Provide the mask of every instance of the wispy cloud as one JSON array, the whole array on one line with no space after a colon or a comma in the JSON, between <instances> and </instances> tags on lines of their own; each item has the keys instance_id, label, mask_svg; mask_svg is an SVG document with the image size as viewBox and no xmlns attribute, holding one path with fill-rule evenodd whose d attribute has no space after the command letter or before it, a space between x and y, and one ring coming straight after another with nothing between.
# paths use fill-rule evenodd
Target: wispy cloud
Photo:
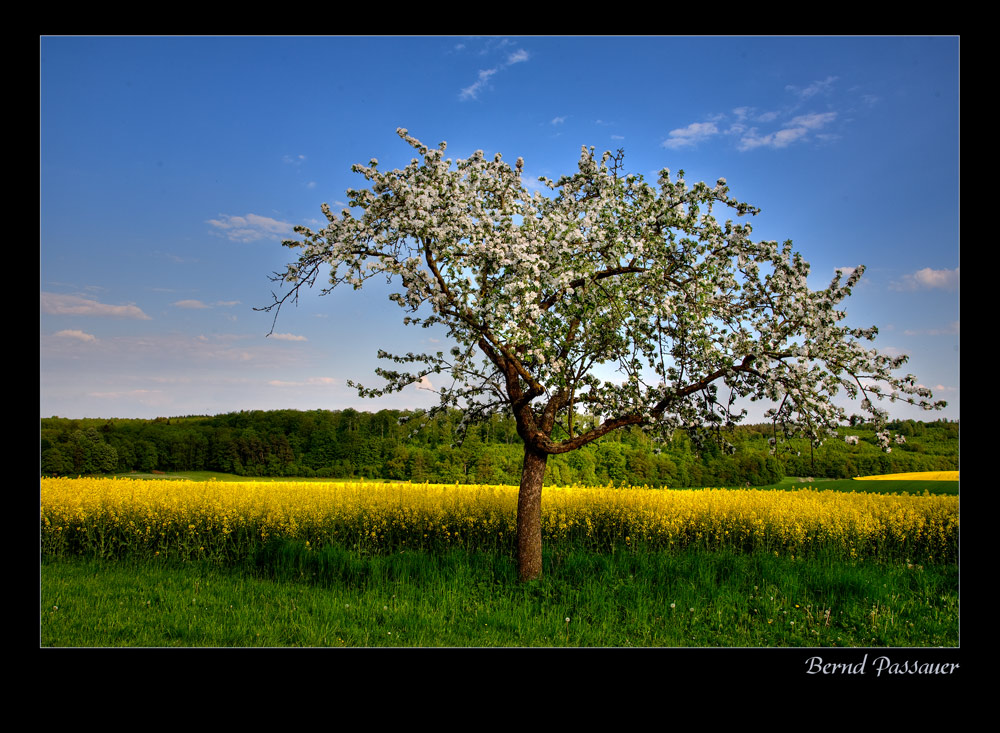
<instances>
[{"instance_id":1,"label":"wispy cloud","mask_svg":"<svg viewBox=\"0 0 1000 733\"><path fill-rule=\"evenodd\" d=\"M105 317L128 318L143 320L152 320L141 309L134 305L111 305L78 296L41 292L40 297L41 308L42 312L54 315L75 315Z\"/></svg>"},{"instance_id":2,"label":"wispy cloud","mask_svg":"<svg viewBox=\"0 0 1000 733\"><path fill-rule=\"evenodd\" d=\"M476 82L460 90L459 97L462 101L477 99L494 75L515 64L529 61L530 55L524 48L508 53L504 60L490 68L479 70ZM505 41L500 43L501 48L510 42Z\"/></svg>"},{"instance_id":3,"label":"wispy cloud","mask_svg":"<svg viewBox=\"0 0 1000 733\"><path fill-rule=\"evenodd\" d=\"M201 301L194 299L187 299L174 302L172 305L179 308L188 309L208 309L210 306Z\"/></svg>"},{"instance_id":4,"label":"wispy cloud","mask_svg":"<svg viewBox=\"0 0 1000 733\"><path fill-rule=\"evenodd\" d=\"M728 126L725 130L725 134L738 137L746 132L751 124L768 124L780 118L781 112L774 110L761 111L751 106L743 106L732 109L731 115L717 115L717 121L721 123L730 119Z\"/></svg>"},{"instance_id":5,"label":"wispy cloud","mask_svg":"<svg viewBox=\"0 0 1000 733\"><path fill-rule=\"evenodd\" d=\"M161 398L166 394L160 390L132 389L134 390L106 392L88 392L87 396L102 399L113 399L130 398L137 399L141 402L147 401L153 398Z\"/></svg>"},{"instance_id":6,"label":"wispy cloud","mask_svg":"<svg viewBox=\"0 0 1000 733\"><path fill-rule=\"evenodd\" d=\"M517 63L526 62L530 57L529 53L523 49L519 49L508 56L506 65L512 65Z\"/></svg>"},{"instance_id":7,"label":"wispy cloud","mask_svg":"<svg viewBox=\"0 0 1000 733\"><path fill-rule=\"evenodd\" d=\"M553 118L550 122L550 124L555 125L563 124L567 118L566 116L558 116Z\"/></svg>"},{"instance_id":8,"label":"wispy cloud","mask_svg":"<svg viewBox=\"0 0 1000 733\"><path fill-rule=\"evenodd\" d=\"M740 138L739 149L745 151L761 147L780 148L786 147L797 141L804 140L812 133L816 133L836 119L837 112L814 113L798 116L786 123L782 129L764 134L759 133L756 127L748 129Z\"/></svg>"},{"instance_id":9,"label":"wispy cloud","mask_svg":"<svg viewBox=\"0 0 1000 733\"><path fill-rule=\"evenodd\" d=\"M912 329L904 330L904 334L911 336L916 335L938 336L943 335L954 335L960 333L960 321L953 321L944 328L928 329Z\"/></svg>"},{"instance_id":10,"label":"wispy cloud","mask_svg":"<svg viewBox=\"0 0 1000 733\"><path fill-rule=\"evenodd\" d=\"M217 301L213 303L209 303L196 299L183 299L172 303L173 306L184 309L207 309L215 307L231 307L240 304L241 301Z\"/></svg>"},{"instance_id":11,"label":"wispy cloud","mask_svg":"<svg viewBox=\"0 0 1000 733\"><path fill-rule=\"evenodd\" d=\"M808 130L817 130L834 121L838 113L832 112L816 113L801 115L794 118L786 125L789 127L802 127Z\"/></svg>"},{"instance_id":12,"label":"wispy cloud","mask_svg":"<svg viewBox=\"0 0 1000 733\"><path fill-rule=\"evenodd\" d=\"M804 88L797 87L793 85L787 85L785 89L803 99L808 99L819 94L828 94L832 89L832 85L839 78L834 76L828 76L826 79L813 82Z\"/></svg>"},{"instance_id":13,"label":"wispy cloud","mask_svg":"<svg viewBox=\"0 0 1000 733\"><path fill-rule=\"evenodd\" d=\"M287 333L272 333L269 338L285 341L307 341L307 338L304 336Z\"/></svg>"},{"instance_id":14,"label":"wispy cloud","mask_svg":"<svg viewBox=\"0 0 1000 733\"><path fill-rule=\"evenodd\" d=\"M814 82L805 87L785 86L785 90L795 95L796 100L780 109L762 109L749 105L733 107L728 114L707 115L705 120L671 130L662 145L670 150L693 147L721 134L734 138L738 149L744 151L762 148L782 149L796 143L811 140L826 142L838 137L827 129L838 117L838 111L829 110L792 115L801 110L805 103L821 95L830 94L838 77L830 76L825 79Z\"/></svg>"},{"instance_id":15,"label":"wispy cloud","mask_svg":"<svg viewBox=\"0 0 1000 733\"><path fill-rule=\"evenodd\" d=\"M662 143L663 147L671 149L677 149L693 146L719 133L717 125L713 122L698 122L692 123L685 127L672 130L668 135L668 139Z\"/></svg>"},{"instance_id":16,"label":"wispy cloud","mask_svg":"<svg viewBox=\"0 0 1000 733\"><path fill-rule=\"evenodd\" d=\"M233 241L246 242L288 235L293 232L293 226L287 222L280 221L273 218L250 213L244 216L234 216L220 213L219 218L207 220L207 223L216 229L224 236Z\"/></svg>"},{"instance_id":17,"label":"wispy cloud","mask_svg":"<svg viewBox=\"0 0 1000 733\"><path fill-rule=\"evenodd\" d=\"M462 89L459 96L461 100L476 99L481 90L486 84L491 76L497 72L497 69L489 69L485 70L480 70L477 81L471 85Z\"/></svg>"},{"instance_id":18,"label":"wispy cloud","mask_svg":"<svg viewBox=\"0 0 1000 733\"><path fill-rule=\"evenodd\" d=\"M59 331L54 334L56 337L73 339L85 342L96 342L97 340L95 336L80 330L68 329Z\"/></svg>"},{"instance_id":19,"label":"wispy cloud","mask_svg":"<svg viewBox=\"0 0 1000 733\"><path fill-rule=\"evenodd\" d=\"M334 386L338 383L336 379L329 377L312 377L305 380L298 381L276 380L270 380L266 383L271 386L280 387L293 387L316 386Z\"/></svg>"},{"instance_id":20,"label":"wispy cloud","mask_svg":"<svg viewBox=\"0 0 1000 733\"><path fill-rule=\"evenodd\" d=\"M959 285L959 267L952 270L945 269L937 270L928 267L906 275L900 281L889 284L891 289L900 291L926 289L941 289L951 291L958 289Z\"/></svg>"}]
</instances>

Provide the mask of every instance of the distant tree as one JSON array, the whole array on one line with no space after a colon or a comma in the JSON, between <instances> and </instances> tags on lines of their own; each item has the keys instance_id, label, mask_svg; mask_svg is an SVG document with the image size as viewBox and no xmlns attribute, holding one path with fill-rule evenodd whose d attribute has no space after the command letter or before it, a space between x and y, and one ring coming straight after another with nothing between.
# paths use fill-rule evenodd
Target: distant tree
<instances>
[{"instance_id":1,"label":"distant tree","mask_svg":"<svg viewBox=\"0 0 1000 733\"><path fill-rule=\"evenodd\" d=\"M41 452L40 471L42 475L67 475L73 472L74 467L72 455L63 447L57 444L49 447Z\"/></svg>"},{"instance_id":2,"label":"distant tree","mask_svg":"<svg viewBox=\"0 0 1000 733\"><path fill-rule=\"evenodd\" d=\"M116 450L105 442L96 428L90 427L84 430L76 430L72 437L72 454L73 472L81 474L110 473L117 469L118 457Z\"/></svg>"},{"instance_id":3,"label":"distant tree","mask_svg":"<svg viewBox=\"0 0 1000 733\"><path fill-rule=\"evenodd\" d=\"M910 375L895 375L907 358L880 354L862 344L877 332L838 325L846 314L836 308L863 274L860 266L844 280L839 270L826 290L811 291L806 283L809 266L788 242L752 241L750 226L716 221L714 207L729 207L739 216L759 211L731 197L726 182L686 184L682 170L674 177L664 169L654 186L623 172L623 155L583 148L577 172L556 181L540 178L546 194L522 182L523 160L511 166L478 150L466 160L445 159L445 143L432 150L400 128L398 134L421 155L403 169L380 171L376 160L352 168L369 182L369 188L347 191L349 205L339 216L323 204L327 225L317 231L295 227L300 239L283 245L301 250L298 258L273 278L292 287L264 309L275 311L328 271L326 293L345 285L358 289L371 277L389 278L402 286L390 297L408 312L404 323L425 326L444 324L455 345L448 354L378 354L402 367L376 370L386 383L380 387L357 386L360 395L374 397L396 392L431 375L450 374L452 383L439 387L440 409L461 408L467 421L485 419L500 409L514 416L524 452L518 503L518 566L521 579L534 579L541 573L541 496L547 457L576 450L619 429L635 425L665 436L681 426L693 431L733 424L746 416L733 408L740 397L773 402L769 416L781 437L800 434L819 442L847 416L832 398L840 391L862 399L862 406L880 429L886 417L872 402L886 396L932 409L931 394ZM580 425L578 410L602 417L596 424ZM609 368L619 371L615 380L601 380Z\"/></svg>"}]
</instances>

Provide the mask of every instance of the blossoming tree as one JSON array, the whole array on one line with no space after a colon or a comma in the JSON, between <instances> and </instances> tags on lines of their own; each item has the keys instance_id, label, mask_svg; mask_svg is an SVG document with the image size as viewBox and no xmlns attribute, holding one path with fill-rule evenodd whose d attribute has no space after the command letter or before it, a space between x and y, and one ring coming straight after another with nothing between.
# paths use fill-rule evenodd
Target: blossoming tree
<instances>
[{"instance_id":1,"label":"blossoming tree","mask_svg":"<svg viewBox=\"0 0 1000 733\"><path fill-rule=\"evenodd\" d=\"M403 321L416 325L444 324L454 345L449 354L378 354L399 366L376 370L385 382L376 388L354 385L363 397L394 393L431 375L448 375L451 383L439 389L439 409L460 408L468 420L482 419L499 410L511 411L525 447L517 515L519 576L530 580L541 573L541 496L547 456L575 450L617 429L635 425L664 437L683 427L697 437L705 430L739 422L747 413L737 408L742 399L769 401L776 439L800 434L821 442L847 415L832 399L841 391L856 399L878 424L887 416L872 400L900 400L929 409L941 407L912 375L895 376L907 357L890 357L863 346L877 331L839 326L846 314L836 308L863 274L860 266L843 281L839 271L825 290L811 291L806 283L809 266L787 243L753 242L749 225L717 221L712 210L727 207L741 217L759 211L730 197L725 180L691 185L663 169L655 186L622 171L623 154L582 149L577 172L557 180L539 179L548 192L530 191L522 180L523 160L510 167L498 154L490 161L479 150L466 160L445 159L446 143L431 149L401 129L396 132L421 155L403 169L381 171L376 160L352 168L370 183L366 188L348 191L349 205L339 216L323 205L328 224L318 231L296 226L300 240L282 243L300 251L298 259L273 277L292 287L263 310L276 310L328 272L324 294L343 284L361 288L370 277L385 276L401 286L390 297L408 313Z\"/></svg>"}]
</instances>

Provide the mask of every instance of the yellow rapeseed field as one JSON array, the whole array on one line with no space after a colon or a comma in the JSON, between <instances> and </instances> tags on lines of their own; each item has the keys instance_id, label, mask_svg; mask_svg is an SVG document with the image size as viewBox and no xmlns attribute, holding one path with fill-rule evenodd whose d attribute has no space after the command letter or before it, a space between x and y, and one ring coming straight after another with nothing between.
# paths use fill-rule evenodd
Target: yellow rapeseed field
<instances>
[{"instance_id":1,"label":"yellow rapeseed field","mask_svg":"<svg viewBox=\"0 0 1000 733\"><path fill-rule=\"evenodd\" d=\"M274 482L202 482L88 478L42 478L41 483L41 549L47 555L81 554L100 557L139 556L182 558L203 557L223 562L244 558L269 541L290 539L312 549L333 543L367 552L445 549L514 550L517 487L482 485ZM545 488L543 498L543 539L547 546L565 544L605 551L642 547L659 551L695 546L800 555L831 551L840 556L911 559L924 561L953 560L957 555L959 518L957 496L888 495L811 490L765 491L752 489L658 490L645 488L575 487Z\"/></svg>"},{"instance_id":2,"label":"yellow rapeseed field","mask_svg":"<svg viewBox=\"0 0 1000 733\"><path fill-rule=\"evenodd\" d=\"M913 472L855 477L855 480L887 480L891 481L906 480L945 481L959 481L959 471L943 471Z\"/></svg>"}]
</instances>

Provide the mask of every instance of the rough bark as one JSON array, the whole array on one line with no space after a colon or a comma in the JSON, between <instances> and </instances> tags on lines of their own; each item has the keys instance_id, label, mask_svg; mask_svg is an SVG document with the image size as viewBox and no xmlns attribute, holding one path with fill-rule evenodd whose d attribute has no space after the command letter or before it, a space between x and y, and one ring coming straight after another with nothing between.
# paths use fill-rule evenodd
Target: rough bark
<instances>
[{"instance_id":1,"label":"rough bark","mask_svg":"<svg viewBox=\"0 0 1000 733\"><path fill-rule=\"evenodd\" d=\"M547 455L526 444L525 449L521 481L518 496L517 521L517 555L519 580L524 581L534 580L541 576L542 568L541 498Z\"/></svg>"}]
</instances>

